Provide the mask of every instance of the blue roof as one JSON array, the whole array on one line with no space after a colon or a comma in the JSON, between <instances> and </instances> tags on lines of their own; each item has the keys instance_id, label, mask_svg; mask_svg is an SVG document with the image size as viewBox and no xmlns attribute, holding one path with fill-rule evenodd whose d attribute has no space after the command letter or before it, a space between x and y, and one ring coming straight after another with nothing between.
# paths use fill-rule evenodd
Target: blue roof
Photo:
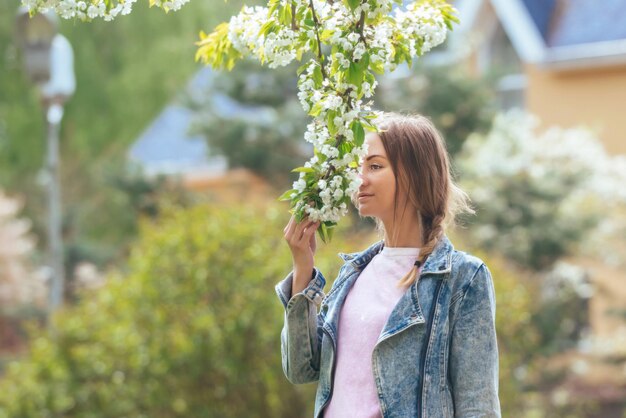
<instances>
[{"instance_id":1,"label":"blue roof","mask_svg":"<svg viewBox=\"0 0 626 418\"><path fill-rule=\"evenodd\" d=\"M533 21L539 30L542 36L546 39L557 0L522 0L530 15Z\"/></svg>"},{"instance_id":2,"label":"blue roof","mask_svg":"<svg viewBox=\"0 0 626 418\"><path fill-rule=\"evenodd\" d=\"M588 43L626 39L626 0L557 0L557 4L546 40L549 46L558 46L575 45ZM542 0L533 0L537 3Z\"/></svg>"},{"instance_id":3,"label":"blue roof","mask_svg":"<svg viewBox=\"0 0 626 418\"><path fill-rule=\"evenodd\" d=\"M200 135L190 135L189 131L197 115L189 108L176 101L164 108L164 109L131 146L128 152L129 159L143 168L147 174L176 174L194 171L207 171L215 173L223 173L227 168L227 159L222 156L211 156L206 139ZM215 112L222 118L247 120L263 124L273 124L277 117L275 110L269 107L250 106L242 104L221 93L210 90L215 76L209 67L203 67L192 78L183 93L183 97L199 103L211 101Z\"/></svg>"},{"instance_id":4,"label":"blue roof","mask_svg":"<svg viewBox=\"0 0 626 418\"><path fill-rule=\"evenodd\" d=\"M201 136L189 136L187 132L192 121L192 112L187 108L177 105L171 105L166 107L133 144L129 151L130 159L144 167L148 173L179 173L194 169L205 168L209 165L208 150L205 138ZM215 168L219 171L223 164L218 164Z\"/></svg>"}]
</instances>

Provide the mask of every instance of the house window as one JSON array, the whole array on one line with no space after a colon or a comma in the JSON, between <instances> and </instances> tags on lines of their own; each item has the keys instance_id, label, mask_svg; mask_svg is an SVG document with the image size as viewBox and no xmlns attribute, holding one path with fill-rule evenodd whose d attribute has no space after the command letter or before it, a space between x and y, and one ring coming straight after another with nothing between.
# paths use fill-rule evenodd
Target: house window
<instances>
[{"instance_id":1,"label":"house window","mask_svg":"<svg viewBox=\"0 0 626 418\"><path fill-rule=\"evenodd\" d=\"M498 107L503 110L507 110L513 108L518 108L522 109L525 108L525 102L524 97L527 84L527 77L523 74L519 73L517 74L511 74L501 77L496 84L496 88Z\"/></svg>"},{"instance_id":2,"label":"house window","mask_svg":"<svg viewBox=\"0 0 626 418\"><path fill-rule=\"evenodd\" d=\"M486 74L496 80L496 89L498 106L504 110L516 107L521 108L525 107L524 98L527 82L521 61L501 24L498 22L492 26L487 35L487 40L480 52L479 59L479 63L482 73Z\"/></svg>"}]
</instances>

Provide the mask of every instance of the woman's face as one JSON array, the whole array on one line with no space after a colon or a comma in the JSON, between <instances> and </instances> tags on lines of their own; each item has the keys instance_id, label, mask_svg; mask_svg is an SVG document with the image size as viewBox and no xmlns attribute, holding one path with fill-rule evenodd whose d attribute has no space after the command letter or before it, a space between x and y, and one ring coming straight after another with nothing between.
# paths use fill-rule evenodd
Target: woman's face
<instances>
[{"instance_id":1,"label":"woman's face","mask_svg":"<svg viewBox=\"0 0 626 418\"><path fill-rule=\"evenodd\" d=\"M360 169L360 176L362 180L357 199L358 203L357 207L361 216L373 216L385 221L393 218L394 199L396 187L395 180L395 176L393 172L381 139L376 133L369 133L364 140L368 145L368 153L364 157Z\"/></svg>"}]
</instances>

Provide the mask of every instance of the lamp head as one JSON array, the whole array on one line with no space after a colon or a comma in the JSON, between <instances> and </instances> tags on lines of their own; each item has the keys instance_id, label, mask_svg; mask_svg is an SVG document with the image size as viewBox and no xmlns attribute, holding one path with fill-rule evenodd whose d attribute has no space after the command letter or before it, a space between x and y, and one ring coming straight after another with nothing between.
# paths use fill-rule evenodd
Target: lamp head
<instances>
[{"instance_id":1,"label":"lamp head","mask_svg":"<svg viewBox=\"0 0 626 418\"><path fill-rule=\"evenodd\" d=\"M50 78L50 53L53 40L58 31L58 20L52 12L39 13L32 15L27 7L23 6L19 8L16 19L16 37L23 53L25 69L32 81L38 84L47 82Z\"/></svg>"}]
</instances>

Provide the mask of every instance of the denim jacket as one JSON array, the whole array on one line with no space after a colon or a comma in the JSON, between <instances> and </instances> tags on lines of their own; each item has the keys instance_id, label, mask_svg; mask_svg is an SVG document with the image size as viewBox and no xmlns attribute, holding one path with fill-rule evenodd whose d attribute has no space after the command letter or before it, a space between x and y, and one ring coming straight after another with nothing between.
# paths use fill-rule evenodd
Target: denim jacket
<instances>
[{"instance_id":1,"label":"denim jacket","mask_svg":"<svg viewBox=\"0 0 626 418\"><path fill-rule=\"evenodd\" d=\"M448 238L444 235L424 264L418 280L408 288L394 308L381 333L372 354L372 365L382 416L388 418L501 417L498 395L498 354L495 326L495 295L490 272L480 259L454 249ZM281 334L282 367L287 379L294 384L318 381L315 403L314 417L319 418L332 395L339 314L344 301L352 285L369 262L383 248L383 241L379 241L360 253L338 254L345 262L329 292L324 296L325 278L316 267L313 278L303 291L291 296L293 272L276 285L276 291L285 309L284 324Z\"/></svg>"}]
</instances>

